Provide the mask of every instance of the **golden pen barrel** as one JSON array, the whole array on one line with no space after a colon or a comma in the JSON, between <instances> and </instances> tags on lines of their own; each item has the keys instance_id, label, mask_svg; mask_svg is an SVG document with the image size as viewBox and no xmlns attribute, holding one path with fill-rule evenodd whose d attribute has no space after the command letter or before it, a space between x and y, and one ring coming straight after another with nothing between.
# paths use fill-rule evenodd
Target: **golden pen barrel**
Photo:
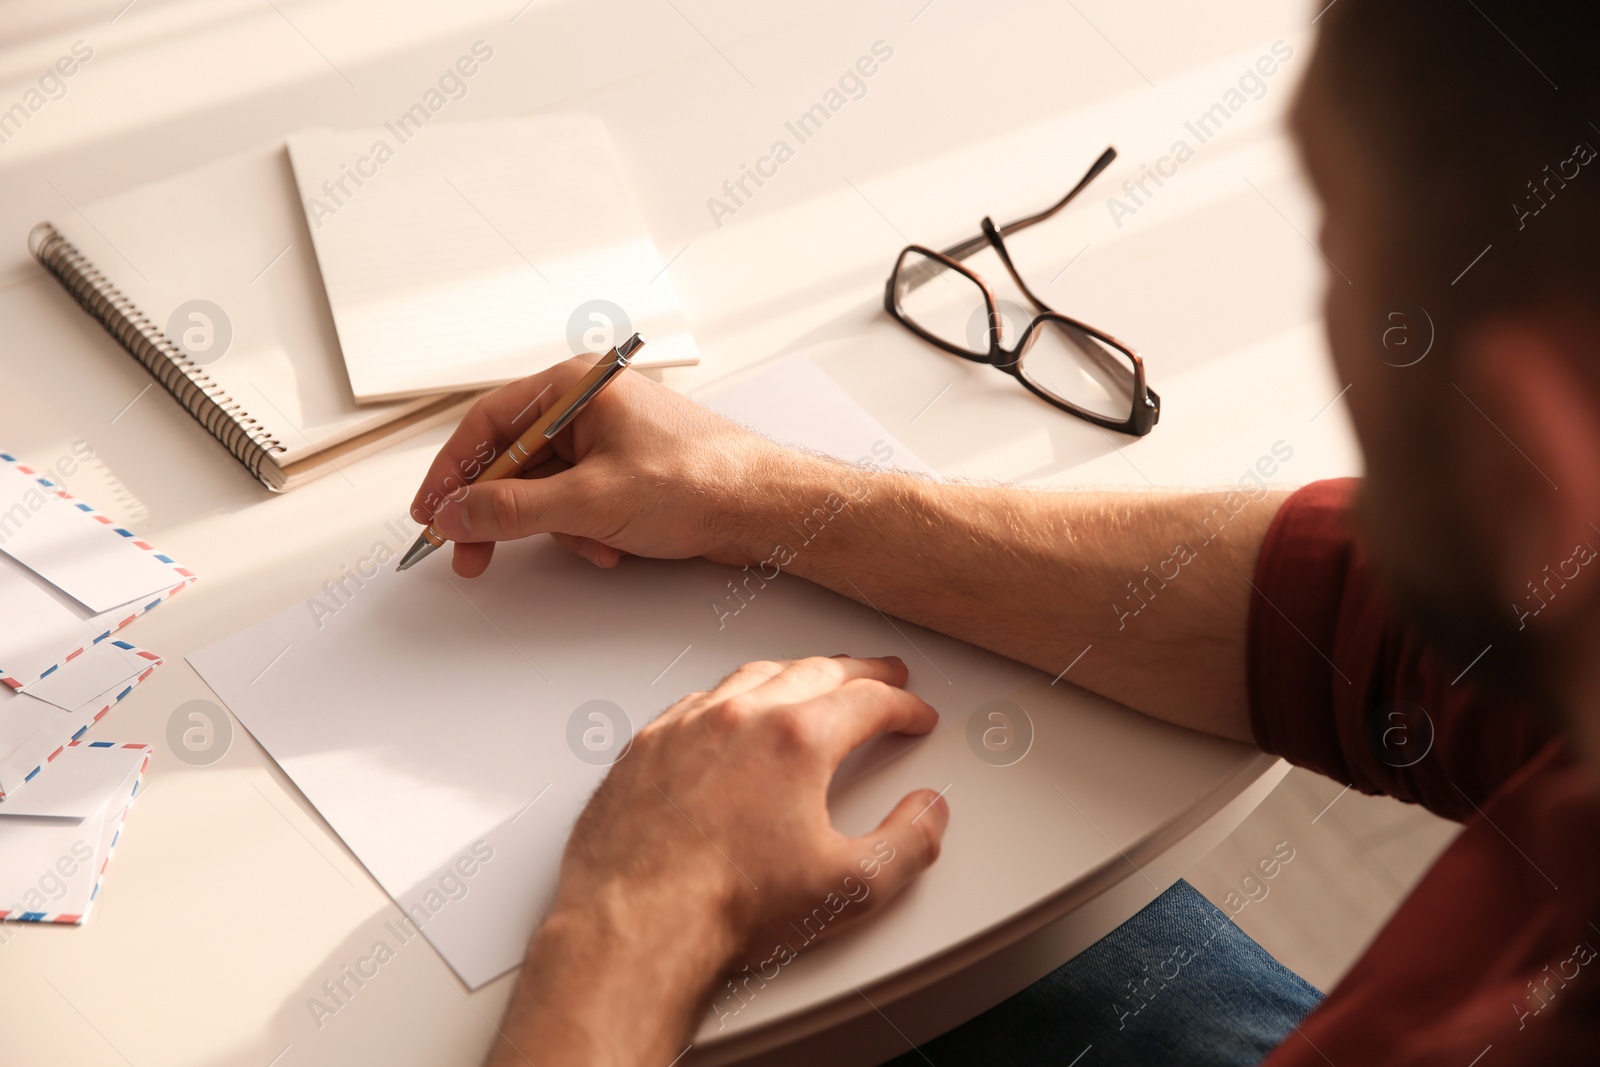
<instances>
[{"instance_id":1,"label":"golden pen barrel","mask_svg":"<svg viewBox=\"0 0 1600 1067\"><path fill-rule=\"evenodd\" d=\"M523 443L523 439L519 439L493 459L474 482L491 481L514 476L525 462L539 450L536 446L531 452ZM540 447L545 443L543 437L537 437Z\"/></svg>"}]
</instances>

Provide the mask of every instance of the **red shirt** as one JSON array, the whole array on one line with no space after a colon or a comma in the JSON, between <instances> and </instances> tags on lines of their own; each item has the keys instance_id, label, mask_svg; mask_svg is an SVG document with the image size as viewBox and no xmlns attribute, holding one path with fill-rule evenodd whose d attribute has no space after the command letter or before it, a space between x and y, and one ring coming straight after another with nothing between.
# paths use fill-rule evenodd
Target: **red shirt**
<instances>
[{"instance_id":1,"label":"red shirt","mask_svg":"<svg viewBox=\"0 0 1600 1067\"><path fill-rule=\"evenodd\" d=\"M1261 748L1368 793L1388 794L1465 824L1460 833L1333 992L1267 1060L1268 1067L1402 1065L1600 1064L1600 790L1573 759L1566 742L1531 711L1473 686L1471 671L1456 684L1462 665L1442 663L1413 628L1396 620L1346 519L1358 482L1349 479L1311 484L1293 495L1272 524L1257 564L1249 627L1249 699L1255 737Z\"/></svg>"}]
</instances>

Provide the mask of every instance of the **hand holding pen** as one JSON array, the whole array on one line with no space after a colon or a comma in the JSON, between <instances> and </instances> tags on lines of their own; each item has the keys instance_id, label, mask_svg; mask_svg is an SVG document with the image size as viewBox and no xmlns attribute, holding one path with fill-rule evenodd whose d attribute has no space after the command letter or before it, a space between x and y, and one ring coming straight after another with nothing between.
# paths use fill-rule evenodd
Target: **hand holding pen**
<instances>
[{"instance_id":1,"label":"hand holding pen","mask_svg":"<svg viewBox=\"0 0 1600 1067\"><path fill-rule=\"evenodd\" d=\"M633 355L646 343L637 332L610 350L524 433L500 454L468 484L473 484L515 477L531 464L544 458L550 440L567 427L585 406L630 365ZM447 537L431 522L397 564L397 571L405 571L446 543Z\"/></svg>"}]
</instances>

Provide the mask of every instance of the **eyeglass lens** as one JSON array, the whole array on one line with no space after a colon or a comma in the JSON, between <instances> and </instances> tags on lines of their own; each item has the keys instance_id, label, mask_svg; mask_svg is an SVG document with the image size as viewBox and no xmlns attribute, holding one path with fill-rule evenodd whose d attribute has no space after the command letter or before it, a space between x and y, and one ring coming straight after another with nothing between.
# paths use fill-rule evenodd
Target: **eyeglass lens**
<instances>
[{"instance_id":1,"label":"eyeglass lens","mask_svg":"<svg viewBox=\"0 0 1600 1067\"><path fill-rule=\"evenodd\" d=\"M1136 375L1129 355L1060 319L1046 318L1038 323L1027 337L1017 372L1044 393L1088 413L1116 421L1132 417ZM970 277L918 251L907 249L895 276L895 299L902 315L930 336L975 356L986 356L991 350L990 326L983 289ZM1028 321L1026 310L1002 300L1002 347L1010 348Z\"/></svg>"}]
</instances>

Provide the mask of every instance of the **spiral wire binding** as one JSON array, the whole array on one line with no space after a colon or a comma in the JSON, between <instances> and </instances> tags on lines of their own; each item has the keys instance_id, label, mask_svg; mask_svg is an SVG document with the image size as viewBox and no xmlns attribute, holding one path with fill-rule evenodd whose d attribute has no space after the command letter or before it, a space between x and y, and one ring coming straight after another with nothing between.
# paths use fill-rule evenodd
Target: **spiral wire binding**
<instances>
[{"instance_id":1,"label":"spiral wire binding","mask_svg":"<svg viewBox=\"0 0 1600 1067\"><path fill-rule=\"evenodd\" d=\"M275 488L262 469L273 453L286 451L286 447L206 374L75 247L48 222L37 224L29 236L29 249L37 260L110 335L154 377L191 415L263 484Z\"/></svg>"}]
</instances>

